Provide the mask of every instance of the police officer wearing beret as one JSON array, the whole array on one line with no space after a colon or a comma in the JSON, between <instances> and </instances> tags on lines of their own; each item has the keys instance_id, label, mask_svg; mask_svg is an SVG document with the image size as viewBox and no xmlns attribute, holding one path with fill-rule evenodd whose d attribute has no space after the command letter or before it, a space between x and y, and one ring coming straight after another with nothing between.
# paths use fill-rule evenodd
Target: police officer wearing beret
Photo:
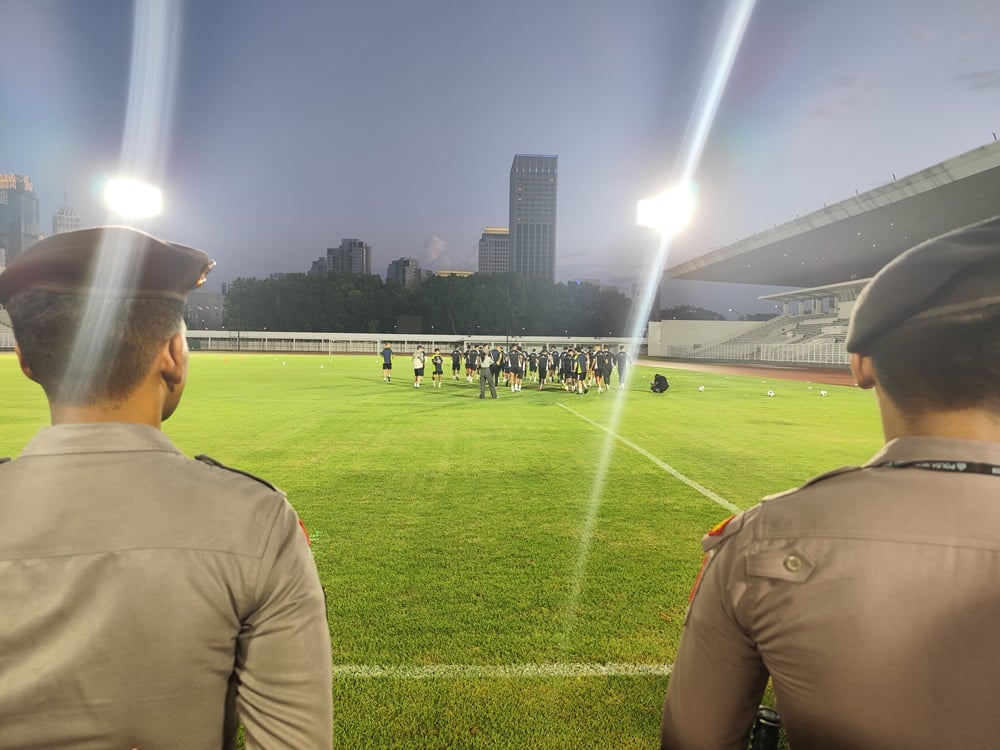
<instances>
[{"instance_id":1,"label":"police officer wearing beret","mask_svg":"<svg viewBox=\"0 0 1000 750\"><path fill-rule=\"evenodd\" d=\"M692 600L666 696L662 718L662 748L745 749L747 733L769 676L791 747L811 749L994 748L1000 746L1000 400L1000 216L922 243L895 259L873 278L855 304L847 342L852 371L860 387L876 391L886 443L864 467L840 469L812 480L799 489L767 499L712 531L703 541L707 560Z\"/></svg>"},{"instance_id":2,"label":"police officer wearing beret","mask_svg":"<svg viewBox=\"0 0 1000 750\"><path fill-rule=\"evenodd\" d=\"M185 296L202 282L213 263L202 251L162 241L131 228L107 227L58 234L38 242L17 257L0 277L0 298L12 320L21 370L45 390L53 424L40 430L17 459L0 465L0 748L176 748L213 750L235 746L237 723L244 725L247 748L330 748L332 743L331 660L323 593L300 521L282 493L269 484L213 461L186 459L159 429L179 403L187 378L188 352L182 315Z\"/></svg>"}]
</instances>

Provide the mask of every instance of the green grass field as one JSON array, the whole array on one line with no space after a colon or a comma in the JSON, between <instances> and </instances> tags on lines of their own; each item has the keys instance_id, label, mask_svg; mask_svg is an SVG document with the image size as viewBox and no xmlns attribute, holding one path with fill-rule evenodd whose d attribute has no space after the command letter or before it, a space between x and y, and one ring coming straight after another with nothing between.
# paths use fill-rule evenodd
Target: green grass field
<instances>
[{"instance_id":1,"label":"green grass field","mask_svg":"<svg viewBox=\"0 0 1000 750\"><path fill-rule=\"evenodd\" d=\"M699 538L730 512L708 494L742 508L832 467L866 461L882 442L873 396L854 388L657 368L670 378L670 392L660 396L648 392L652 368L636 367L626 391L578 396L528 385L517 395L500 387L498 400L478 400L478 385L446 378L442 389L413 389L408 357L398 356L393 382L385 385L377 357L210 354L192 354L190 381L180 410L163 428L186 454L204 453L267 478L283 489L306 523L328 600L334 664L335 740L338 748L654 748L658 741L659 713L689 594L701 557ZM22 378L12 355L0 355L0 455L16 455L49 414L40 389Z\"/></svg>"}]
</instances>

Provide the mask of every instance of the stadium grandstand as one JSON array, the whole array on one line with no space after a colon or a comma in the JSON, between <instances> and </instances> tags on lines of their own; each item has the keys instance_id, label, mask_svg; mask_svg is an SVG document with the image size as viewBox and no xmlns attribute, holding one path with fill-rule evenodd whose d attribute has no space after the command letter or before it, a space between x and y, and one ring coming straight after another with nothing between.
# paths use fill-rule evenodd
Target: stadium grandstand
<instances>
[{"instance_id":1,"label":"stadium grandstand","mask_svg":"<svg viewBox=\"0 0 1000 750\"><path fill-rule=\"evenodd\" d=\"M666 278L790 287L787 291L760 297L780 307L780 314L765 322L716 321L665 321L649 324L649 356L672 359L770 365L847 366L845 343L848 322L857 297L873 275L897 255L927 239L1000 213L1000 142L994 142L920 171L667 269Z\"/></svg>"}]
</instances>

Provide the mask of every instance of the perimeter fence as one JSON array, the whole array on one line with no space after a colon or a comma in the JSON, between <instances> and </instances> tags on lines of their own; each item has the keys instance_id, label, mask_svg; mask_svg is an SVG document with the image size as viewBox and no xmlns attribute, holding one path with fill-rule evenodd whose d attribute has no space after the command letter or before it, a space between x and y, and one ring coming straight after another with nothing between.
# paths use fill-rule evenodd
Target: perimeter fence
<instances>
[{"instance_id":1,"label":"perimeter fence","mask_svg":"<svg viewBox=\"0 0 1000 750\"><path fill-rule=\"evenodd\" d=\"M738 364L782 364L840 366L847 366L849 362L849 355L843 342L814 342L816 343L726 344L707 346L667 346L665 356L670 359L723 361Z\"/></svg>"}]
</instances>

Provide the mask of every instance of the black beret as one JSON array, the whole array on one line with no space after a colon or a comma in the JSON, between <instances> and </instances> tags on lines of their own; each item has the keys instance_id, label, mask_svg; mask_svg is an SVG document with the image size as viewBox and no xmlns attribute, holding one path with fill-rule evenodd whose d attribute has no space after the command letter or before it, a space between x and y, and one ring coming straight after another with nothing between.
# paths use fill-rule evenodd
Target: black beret
<instances>
[{"instance_id":1,"label":"black beret","mask_svg":"<svg viewBox=\"0 0 1000 750\"><path fill-rule=\"evenodd\" d=\"M847 351L865 353L878 338L908 321L939 319L972 314L1000 304L1000 215L930 239L903 253L880 270L863 290L855 305L850 323L846 345Z\"/></svg>"},{"instance_id":2,"label":"black beret","mask_svg":"<svg viewBox=\"0 0 1000 750\"><path fill-rule=\"evenodd\" d=\"M184 299L190 291L200 286L215 264L204 251L182 245L163 241L134 228L116 226L91 228L56 234L39 241L18 255L0 276L0 303L6 304L15 294L29 289L86 295L93 294L133 298L142 297Z\"/></svg>"}]
</instances>

